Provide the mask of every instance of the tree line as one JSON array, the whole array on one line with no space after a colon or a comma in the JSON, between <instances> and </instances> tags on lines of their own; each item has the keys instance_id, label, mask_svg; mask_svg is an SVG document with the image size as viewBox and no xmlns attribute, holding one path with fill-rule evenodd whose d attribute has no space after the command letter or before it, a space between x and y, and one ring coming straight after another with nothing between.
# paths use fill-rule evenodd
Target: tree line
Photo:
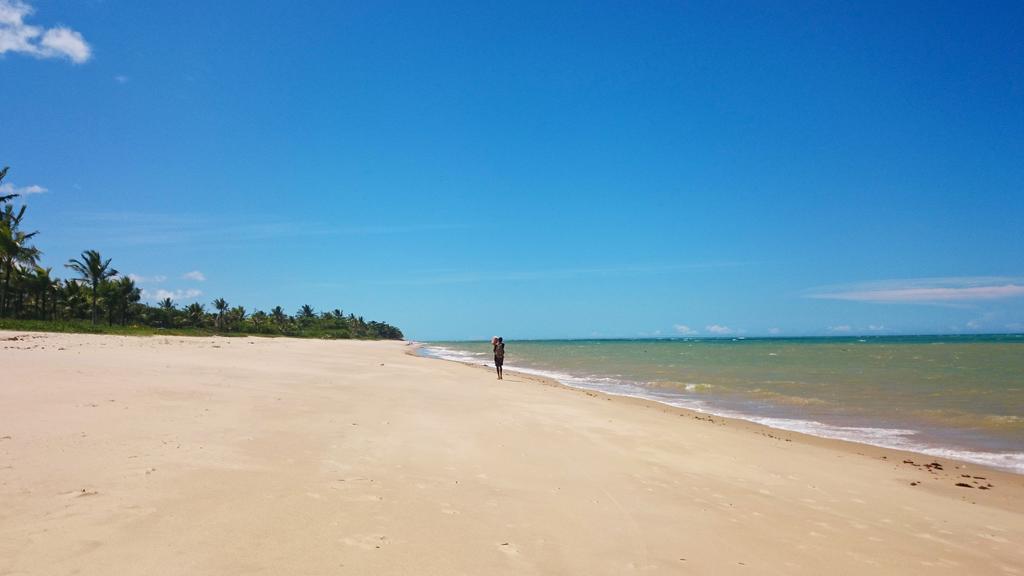
<instances>
[{"instance_id":1,"label":"tree line","mask_svg":"<svg viewBox=\"0 0 1024 576\"><path fill-rule=\"evenodd\" d=\"M143 326L152 328L225 333L273 334L306 337L380 339L403 339L402 331L386 322L365 321L363 317L337 309L318 313L312 306L304 305L294 314L288 314L279 305L269 311L257 310L251 312L242 306L232 306L223 298L214 299L209 309L203 304L194 301L180 308L171 298L165 298L154 306L141 301L142 293L132 278L121 274L113 267L111 258L104 259L98 251L86 250L77 258L69 259L65 267L76 275L66 279L56 278L51 268L39 266L41 251L31 243L39 232L25 230L23 226L26 206L15 207L12 202L19 194L0 195L0 319L71 323L88 323L94 327L104 322L107 326ZM0 172L1 183L9 170L6 166Z\"/></svg>"}]
</instances>

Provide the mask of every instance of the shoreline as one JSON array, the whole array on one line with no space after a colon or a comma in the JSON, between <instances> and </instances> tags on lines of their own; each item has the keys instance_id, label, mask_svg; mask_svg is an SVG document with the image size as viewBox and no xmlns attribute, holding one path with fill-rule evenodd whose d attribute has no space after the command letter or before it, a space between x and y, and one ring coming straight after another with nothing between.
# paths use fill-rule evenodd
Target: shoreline
<instances>
[{"instance_id":1,"label":"shoreline","mask_svg":"<svg viewBox=\"0 0 1024 576\"><path fill-rule=\"evenodd\" d=\"M988 465L951 458L863 443L851 440L818 436L808 433L777 428L741 418L701 412L690 408L675 406L656 400L623 394L617 394L568 385L550 377L508 369L504 372L538 384L558 388L592 397L602 398L608 401L616 400L624 403L692 419L735 428L782 442L796 442L887 462L894 465L894 470L909 472L915 470L928 472L931 478L940 478L954 482L969 470L980 470L992 478L998 477L1004 483L1016 483L1024 486L1024 475ZM436 361L447 362L483 371L493 376L493 368L446 358L416 354L415 350L409 350L407 354ZM413 342L409 344L418 349L429 345ZM938 462L939 468L930 465ZM953 489L950 494L959 493Z\"/></svg>"},{"instance_id":2,"label":"shoreline","mask_svg":"<svg viewBox=\"0 0 1024 576\"><path fill-rule=\"evenodd\" d=\"M0 333L0 356L6 376L0 386L0 573L69 574L373 573L496 574L750 573L1013 574L1024 561L1024 481L1017 475L939 460L942 469L901 463L898 452L785 432L638 399L602 394L511 371L501 382L483 368L418 356L408 343L290 339L141 337L37 334L20 341L5 340L18 333ZM955 487L956 481L992 484L991 490Z\"/></svg>"},{"instance_id":3,"label":"shoreline","mask_svg":"<svg viewBox=\"0 0 1024 576\"><path fill-rule=\"evenodd\" d=\"M545 370L506 368L510 372L555 383L572 389L588 391L620 398L637 399L707 417L758 425L780 433L795 434L818 439L849 443L858 446L888 450L910 456L917 460L928 459L946 460L1017 476L1024 476L1024 462L1019 461L1024 452L999 452L982 449L924 441L910 442L911 446L901 446L899 441L908 433L919 433L919 430L907 430L899 426L869 423L853 424L830 424L794 415L780 416L768 416L732 409L716 408L711 401L697 401L708 403L708 409L677 405L669 398L661 399L627 391L618 392L589 386L585 383L578 385L561 381L560 377L584 382L589 378ZM461 356L462 351L428 343L415 342L425 357L477 367L490 365L476 358L461 359L447 354L452 352ZM871 432L880 434L879 439L873 442L870 438L858 438L856 434L842 434L850 430L860 433ZM627 386L642 387L642 383L628 381L623 381ZM439 346L442 353L433 352ZM791 427L785 426L790 422L796 423ZM1001 465L1000 460L1007 462Z\"/></svg>"}]
</instances>

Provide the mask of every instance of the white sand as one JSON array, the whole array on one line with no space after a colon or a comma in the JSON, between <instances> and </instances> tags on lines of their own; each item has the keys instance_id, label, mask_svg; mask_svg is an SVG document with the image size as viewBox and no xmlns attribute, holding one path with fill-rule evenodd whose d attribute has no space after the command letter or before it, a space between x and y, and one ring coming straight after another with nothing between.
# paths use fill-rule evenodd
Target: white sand
<instances>
[{"instance_id":1,"label":"white sand","mask_svg":"<svg viewBox=\"0 0 1024 576\"><path fill-rule=\"evenodd\" d=\"M922 464L936 459L779 432L736 421L696 419L690 412L565 388L510 374L501 383L481 369L407 355L403 343L339 342L281 339L134 337L26 334L0 333L0 574L439 574L1024 574L1024 477L944 461L941 473L901 463L905 457ZM954 487L961 480L990 490Z\"/></svg>"}]
</instances>

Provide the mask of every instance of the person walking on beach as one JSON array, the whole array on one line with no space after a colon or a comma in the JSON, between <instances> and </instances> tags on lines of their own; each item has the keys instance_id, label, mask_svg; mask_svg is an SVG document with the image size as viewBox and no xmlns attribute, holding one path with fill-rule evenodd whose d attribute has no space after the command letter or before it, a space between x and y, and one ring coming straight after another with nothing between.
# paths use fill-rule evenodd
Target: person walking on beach
<instances>
[{"instance_id":1,"label":"person walking on beach","mask_svg":"<svg viewBox=\"0 0 1024 576\"><path fill-rule=\"evenodd\" d=\"M494 361L497 372L497 379L502 380L503 378L503 368L504 354L505 352L503 338L501 337L493 337L492 341L494 356Z\"/></svg>"}]
</instances>

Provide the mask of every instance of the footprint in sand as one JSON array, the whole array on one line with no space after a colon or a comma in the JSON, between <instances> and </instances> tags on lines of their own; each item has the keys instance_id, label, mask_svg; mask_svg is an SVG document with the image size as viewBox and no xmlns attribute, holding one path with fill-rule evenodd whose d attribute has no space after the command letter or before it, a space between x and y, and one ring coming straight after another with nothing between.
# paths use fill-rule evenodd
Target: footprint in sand
<instances>
[{"instance_id":1,"label":"footprint in sand","mask_svg":"<svg viewBox=\"0 0 1024 576\"><path fill-rule=\"evenodd\" d=\"M499 550L500 550L508 556L518 556L519 552L517 547L514 543L508 542L503 542L498 545Z\"/></svg>"},{"instance_id":2,"label":"footprint in sand","mask_svg":"<svg viewBox=\"0 0 1024 576\"><path fill-rule=\"evenodd\" d=\"M382 496L370 494L355 494L357 495L345 496L341 497L341 501L353 503L362 502L381 502L385 499Z\"/></svg>"},{"instance_id":3,"label":"footprint in sand","mask_svg":"<svg viewBox=\"0 0 1024 576\"><path fill-rule=\"evenodd\" d=\"M366 550L372 550L380 548L387 543L387 536L376 534L369 534L365 535L358 535L339 539L344 544Z\"/></svg>"}]
</instances>

